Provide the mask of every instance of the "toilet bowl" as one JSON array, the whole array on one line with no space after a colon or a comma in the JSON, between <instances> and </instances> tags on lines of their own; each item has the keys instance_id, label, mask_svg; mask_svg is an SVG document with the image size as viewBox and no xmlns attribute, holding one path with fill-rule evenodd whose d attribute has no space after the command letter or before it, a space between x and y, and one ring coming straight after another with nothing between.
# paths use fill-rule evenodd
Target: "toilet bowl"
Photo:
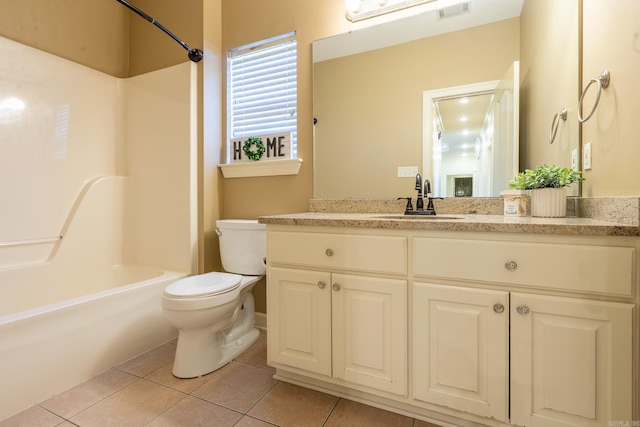
<instances>
[{"instance_id":1,"label":"toilet bowl","mask_svg":"<svg viewBox=\"0 0 640 427\"><path fill-rule=\"evenodd\" d=\"M216 231L219 236L221 256L224 272L213 272L188 277L172 283L166 288L162 298L163 313L168 322L178 329L178 338L175 358L172 370L173 375L180 378L191 378L201 376L221 368L253 344L259 336L259 331L255 327L255 307L252 292L253 285L265 274L266 234L264 225L252 220L218 220L216 224Z\"/></svg>"}]
</instances>

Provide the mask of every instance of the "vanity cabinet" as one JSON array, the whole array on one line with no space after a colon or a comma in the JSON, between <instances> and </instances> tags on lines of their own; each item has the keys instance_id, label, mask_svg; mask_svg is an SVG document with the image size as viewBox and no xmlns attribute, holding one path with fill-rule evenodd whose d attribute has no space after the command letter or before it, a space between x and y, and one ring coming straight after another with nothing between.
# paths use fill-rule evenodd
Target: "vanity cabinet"
<instances>
[{"instance_id":1,"label":"vanity cabinet","mask_svg":"<svg viewBox=\"0 0 640 427\"><path fill-rule=\"evenodd\" d=\"M632 296L635 249L628 247L457 239L414 238L414 273L432 277L434 283L415 281L413 285L413 346L414 398L465 411L522 426L560 426L593 427L605 425L612 420L632 419L632 346L633 304L524 292L519 285L535 285L535 290L573 291L578 289L609 298L619 295Z\"/></svg>"},{"instance_id":2,"label":"vanity cabinet","mask_svg":"<svg viewBox=\"0 0 640 427\"><path fill-rule=\"evenodd\" d=\"M511 424L524 426L552 426L561 425L581 427L606 425L612 414L631 414L632 305L569 298L476 289L416 282L414 286L413 300L414 394L415 399L503 421L509 418L508 405L511 404Z\"/></svg>"},{"instance_id":3,"label":"vanity cabinet","mask_svg":"<svg viewBox=\"0 0 640 427\"><path fill-rule=\"evenodd\" d=\"M448 425L596 427L618 420L632 420L640 413L638 375L639 339L638 240L624 238L420 230L267 225L267 294L268 360L280 379Z\"/></svg>"},{"instance_id":4,"label":"vanity cabinet","mask_svg":"<svg viewBox=\"0 0 640 427\"><path fill-rule=\"evenodd\" d=\"M443 285L420 282L413 282L413 395L416 400L435 404L503 421L508 420L509 374L509 292Z\"/></svg>"},{"instance_id":5,"label":"vanity cabinet","mask_svg":"<svg viewBox=\"0 0 640 427\"><path fill-rule=\"evenodd\" d=\"M511 297L511 420L513 424L524 426L566 426L587 427L606 426L613 420L632 420L632 323L633 305L629 304L520 293L513 292Z\"/></svg>"},{"instance_id":6,"label":"vanity cabinet","mask_svg":"<svg viewBox=\"0 0 640 427\"><path fill-rule=\"evenodd\" d=\"M349 384L400 395L406 395L407 325L406 313L407 280L370 274L406 274L406 238L377 236L333 235L306 233L273 232L268 235L269 258L268 281L268 361L275 366L285 366L324 376L340 384ZM361 273L341 273L349 264ZM389 248L393 248L394 256L383 256Z\"/></svg>"}]
</instances>

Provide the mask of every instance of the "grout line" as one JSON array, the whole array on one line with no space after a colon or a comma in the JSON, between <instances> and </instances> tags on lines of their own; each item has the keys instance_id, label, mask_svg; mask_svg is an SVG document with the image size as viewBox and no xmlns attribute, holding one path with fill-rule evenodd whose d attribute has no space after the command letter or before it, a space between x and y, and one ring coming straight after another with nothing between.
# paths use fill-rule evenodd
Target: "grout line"
<instances>
[{"instance_id":1,"label":"grout line","mask_svg":"<svg viewBox=\"0 0 640 427\"><path fill-rule=\"evenodd\" d=\"M272 426L279 427L279 425L277 424L275 424L269 421L263 420L263 419L248 415L246 415L246 414L242 416L239 421L233 425L236 426L240 424L243 420L243 419L248 418L259 421L260 422L265 423Z\"/></svg>"},{"instance_id":2,"label":"grout line","mask_svg":"<svg viewBox=\"0 0 640 427\"><path fill-rule=\"evenodd\" d=\"M338 397L338 398L333 406L331 410L327 416L322 424L322 426L326 426L325 425L328 421L338 404L342 399L343 398Z\"/></svg>"},{"instance_id":3,"label":"grout line","mask_svg":"<svg viewBox=\"0 0 640 427\"><path fill-rule=\"evenodd\" d=\"M277 382L270 387L255 401L253 405L250 406L247 410L245 414L246 415L257 405L261 402L261 400L265 398L265 396L277 386L280 382L281 381L275 380Z\"/></svg>"}]
</instances>

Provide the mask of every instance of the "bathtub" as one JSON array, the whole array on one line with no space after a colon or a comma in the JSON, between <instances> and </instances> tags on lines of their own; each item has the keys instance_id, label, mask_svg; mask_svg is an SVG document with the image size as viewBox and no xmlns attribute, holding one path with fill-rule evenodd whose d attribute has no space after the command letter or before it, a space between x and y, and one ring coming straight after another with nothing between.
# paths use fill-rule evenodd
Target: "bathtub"
<instances>
[{"instance_id":1,"label":"bathtub","mask_svg":"<svg viewBox=\"0 0 640 427\"><path fill-rule=\"evenodd\" d=\"M0 37L0 90L19 106L0 116L3 132L0 138L0 255L0 421L178 335L161 314L161 293L169 283L198 271L198 108L198 67L190 61L123 80L16 42Z\"/></svg>"},{"instance_id":2,"label":"bathtub","mask_svg":"<svg viewBox=\"0 0 640 427\"><path fill-rule=\"evenodd\" d=\"M161 306L161 297L165 287L172 282L190 274L192 269L172 267L168 260L179 258L172 252L178 248L188 253L186 244L172 243L156 244L167 255L157 263L166 267L160 268L135 262L134 249L141 244L133 238L136 230L130 224L135 210L128 204L132 180L126 177L111 176L89 179L79 191L60 233L61 238L4 242L0 246L0 409L0 421L98 374L130 358L176 337L178 332L164 319Z\"/></svg>"},{"instance_id":3,"label":"bathtub","mask_svg":"<svg viewBox=\"0 0 640 427\"><path fill-rule=\"evenodd\" d=\"M161 295L168 284L180 278L187 276L188 272L164 271L150 267L131 265L119 265L105 272L99 286L105 286L105 277L112 281L113 287L66 300L5 315L0 318L0 376L1 380L0 421L53 395L61 392L113 366L175 337L178 332L164 320L161 307ZM91 283L96 276L79 278L71 272L66 279L70 281ZM53 280L45 276L40 278L44 282Z\"/></svg>"}]
</instances>

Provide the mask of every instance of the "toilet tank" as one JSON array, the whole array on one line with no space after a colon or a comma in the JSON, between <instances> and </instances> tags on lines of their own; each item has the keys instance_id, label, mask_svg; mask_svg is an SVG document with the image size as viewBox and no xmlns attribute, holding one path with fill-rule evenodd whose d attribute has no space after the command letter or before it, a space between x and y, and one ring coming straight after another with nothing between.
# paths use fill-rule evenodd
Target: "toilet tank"
<instances>
[{"instance_id":1,"label":"toilet tank","mask_svg":"<svg viewBox=\"0 0 640 427\"><path fill-rule=\"evenodd\" d=\"M264 260L266 256L266 228L265 224L261 224L254 220L226 219L228 220L216 220L216 230L219 237L220 252L223 269L227 272L245 275L261 275L265 274L265 267Z\"/></svg>"}]
</instances>

